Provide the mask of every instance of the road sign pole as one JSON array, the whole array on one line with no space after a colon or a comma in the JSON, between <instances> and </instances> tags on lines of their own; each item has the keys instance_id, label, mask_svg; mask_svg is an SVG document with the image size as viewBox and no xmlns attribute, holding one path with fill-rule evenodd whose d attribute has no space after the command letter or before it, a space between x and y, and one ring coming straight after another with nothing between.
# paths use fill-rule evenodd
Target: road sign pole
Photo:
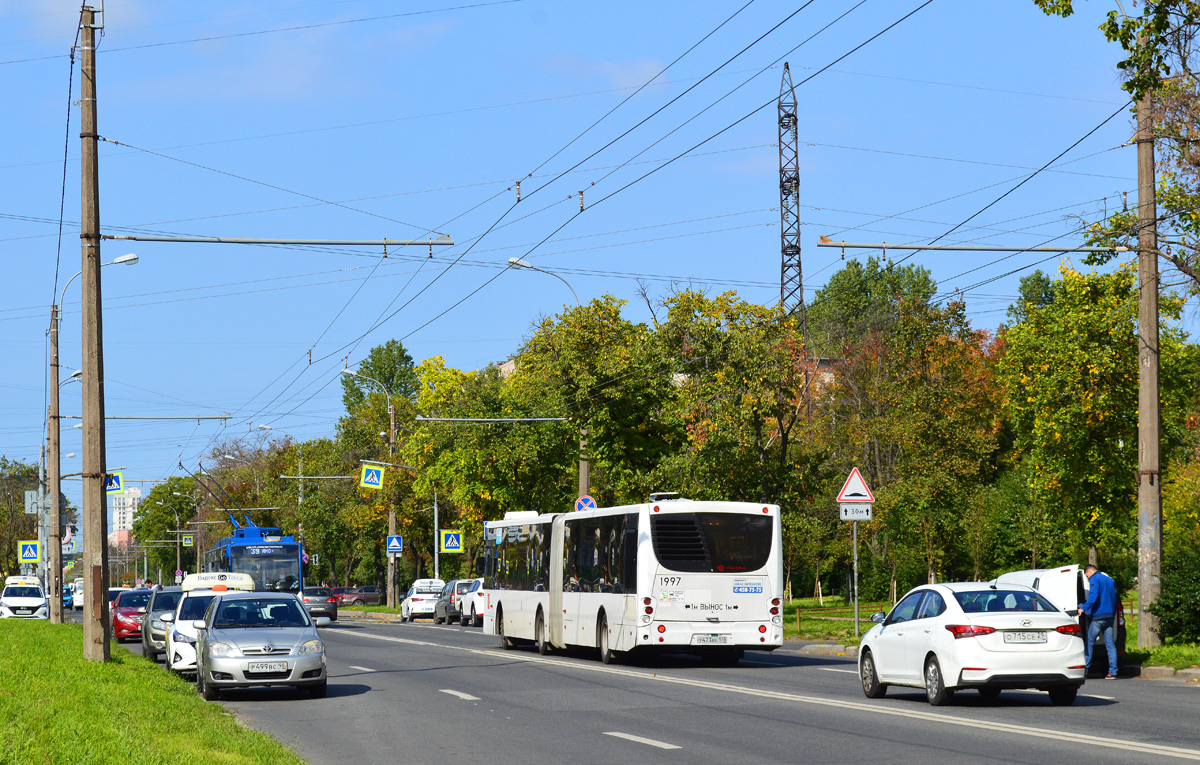
<instances>
[{"instance_id":1,"label":"road sign pole","mask_svg":"<svg viewBox=\"0 0 1200 765\"><path fill-rule=\"evenodd\" d=\"M434 492L434 538L435 542L434 547L434 578L439 580L439 551L440 545L438 495L435 487Z\"/></svg>"},{"instance_id":2,"label":"road sign pole","mask_svg":"<svg viewBox=\"0 0 1200 765\"><path fill-rule=\"evenodd\" d=\"M852 521L853 547L853 589L854 611L855 637L859 639L859 604L858 581L858 563L857 520Z\"/></svg>"}]
</instances>

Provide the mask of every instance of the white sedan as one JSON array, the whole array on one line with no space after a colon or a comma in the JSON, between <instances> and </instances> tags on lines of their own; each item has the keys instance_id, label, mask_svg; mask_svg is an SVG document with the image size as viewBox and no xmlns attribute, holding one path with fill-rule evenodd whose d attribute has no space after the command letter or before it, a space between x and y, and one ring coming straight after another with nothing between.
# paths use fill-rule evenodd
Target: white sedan
<instances>
[{"instance_id":1,"label":"white sedan","mask_svg":"<svg viewBox=\"0 0 1200 765\"><path fill-rule=\"evenodd\" d=\"M973 688L986 698L996 698L1003 689L1035 688L1048 691L1052 704L1072 705L1085 678L1084 644L1079 624L1033 589L1022 585L998 585L978 582L925 585L908 592L886 617L881 611L871 618L877 623L861 640L858 670L866 697L881 698L889 685L923 687L931 705L947 704L955 690Z\"/></svg>"}]
</instances>

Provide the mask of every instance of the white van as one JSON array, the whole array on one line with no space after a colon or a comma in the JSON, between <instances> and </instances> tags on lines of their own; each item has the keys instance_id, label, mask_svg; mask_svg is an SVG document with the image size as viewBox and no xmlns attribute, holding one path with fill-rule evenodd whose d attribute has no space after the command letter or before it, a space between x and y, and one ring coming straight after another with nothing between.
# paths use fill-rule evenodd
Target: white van
<instances>
[{"instance_id":1,"label":"white van","mask_svg":"<svg viewBox=\"0 0 1200 765\"><path fill-rule=\"evenodd\" d=\"M182 580L183 594L174 613L165 614L159 618L164 625L166 634L165 659L168 668L179 673L190 673L196 671L196 644L198 632L193 625L194 621L202 618L209 604L218 592L234 590L254 591L254 578L247 574L220 572L206 572L186 575Z\"/></svg>"},{"instance_id":2,"label":"white van","mask_svg":"<svg viewBox=\"0 0 1200 765\"><path fill-rule=\"evenodd\" d=\"M997 584L1021 584L1029 586L1038 591L1070 616L1079 617L1078 605L1086 601L1091 586L1082 566L1071 564L1054 568L1017 571L1002 574L995 580ZM1119 654L1124 653L1126 645L1126 626L1123 605L1118 592L1117 610L1114 637ZM1095 647L1097 654L1093 656L1092 669L1107 666L1105 657L1107 652L1102 635L1098 635ZM1086 630L1087 626L1081 618L1081 625Z\"/></svg>"},{"instance_id":3,"label":"white van","mask_svg":"<svg viewBox=\"0 0 1200 765\"><path fill-rule=\"evenodd\" d=\"M77 611L82 611L85 602L84 587L84 578L76 578L73 583L72 608Z\"/></svg>"}]
</instances>

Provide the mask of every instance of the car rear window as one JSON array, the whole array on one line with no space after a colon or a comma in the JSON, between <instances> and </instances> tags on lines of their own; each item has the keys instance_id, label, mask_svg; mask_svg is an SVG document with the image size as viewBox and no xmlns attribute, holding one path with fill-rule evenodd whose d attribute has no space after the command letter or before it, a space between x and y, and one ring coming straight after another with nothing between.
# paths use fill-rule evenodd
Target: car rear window
<instances>
[{"instance_id":1,"label":"car rear window","mask_svg":"<svg viewBox=\"0 0 1200 765\"><path fill-rule=\"evenodd\" d=\"M470 590L473 582L469 581L465 581L457 584L456 587L456 591L459 595Z\"/></svg>"},{"instance_id":2,"label":"car rear window","mask_svg":"<svg viewBox=\"0 0 1200 765\"><path fill-rule=\"evenodd\" d=\"M965 613L1028 612L1061 612L1047 599L1034 591L994 589L955 592L954 596Z\"/></svg>"},{"instance_id":3,"label":"car rear window","mask_svg":"<svg viewBox=\"0 0 1200 765\"><path fill-rule=\"evenodd\" d=\"M315 587L311 588L305 588L303 592L304 595L321 597L328 597L332 594L328 588Z\"/></svg>"}]
</instances>

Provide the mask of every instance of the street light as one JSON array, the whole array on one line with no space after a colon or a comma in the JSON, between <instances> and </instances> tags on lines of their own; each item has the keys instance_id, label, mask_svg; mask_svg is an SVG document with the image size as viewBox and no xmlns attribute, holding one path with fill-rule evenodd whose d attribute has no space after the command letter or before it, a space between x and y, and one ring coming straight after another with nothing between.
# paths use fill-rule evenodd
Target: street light
<instances>
[{"instance_id":1,"label":"street light","mask_svg":"<svg viewBox=\"0 0 1200 765\"><path fill-rule=\"evenodd\" d=\"M220 458L243 463L250 466L255 476L256 486L256 496L261 496L261 490L257 470L253 462L228 454L222 454Z\"/></svg>"},{"instance_id":2,"label":"street light","mask_svg":"<svg viewBox=\"0 0 1200 765\"><path fill-rule=\"evenodd\" d=\"M303 451L303 444L294 436L286 431L265 424L261 424L257 426L259 430L273 431L281 433L289 437L297 444L299 460L299 484L298 505L303 504L304 490Z\"/></svg>"},{"instance_id":3,"label":"street light","mask_svg":"<svg viewBox=\"0 0 1200 765\"><path fill-rule=\"evenodd\" d=\"M508 260L509 267L518 270L526 269L538 271L553 276L563 282L571 292L576 301L577 305L581 305L576 293L572 286L561 276L555 272L539 268L522 259L513 257Z\"/></svg>"},{"instance_id":4,"label":"street light","mask_svg":"<svg viewBox=\"0 0 1200 765\"><path fill-rule=\"evenodd\" d=\"M578 490L580 496L588 494L590 482L590 463L586 456L588 428L581 428L580 439L579 476ZM509 267L517 270L525 269L538 271L553 276L563 282L570 290L576 301L577 305L581 305L573 287L560 275L552 271L539 268L520 258L514 257L508 259Z\"/></svg>"},{"instance_id":5,"label":"street light","mask_svg":"<svg viewBox=\"0 0 1200 765\"><path fill-rule=\"evenodd\" d=\"M61 292L59 304L51 305L50 338L51 351L50 358L49 405L47 485L51 490L47 564L50 571L47 582L50 592L50 622L57 624L62 623L61 571L62 567L61 538L61 479L59 391L62 385L82 377L83 369L77 370L65 381L59 383L59 308L65 300L65 293L72 281L83 273L82 269L68 279ZM87 550L89 561L106 553L107 507L100 507L93 502L84 502L83 525L93 524L92 533L88 535L91 548ZM109 626L103 608L90 607L90 615L85 615L89 635L103 635L103 642L107 645ZM100 267L117 264L133 265L138 262L138 255L131 253L119 257ZM86 573L88 593L100 591L104 587L90 581L91 573ZM98 570L89 564L84 571L91 572ZM102 429L96 440L103 443ZM88 497L85 480L85 497ZM102 419L98 427L103 428Z\"/></svg>"}]
</instances>

